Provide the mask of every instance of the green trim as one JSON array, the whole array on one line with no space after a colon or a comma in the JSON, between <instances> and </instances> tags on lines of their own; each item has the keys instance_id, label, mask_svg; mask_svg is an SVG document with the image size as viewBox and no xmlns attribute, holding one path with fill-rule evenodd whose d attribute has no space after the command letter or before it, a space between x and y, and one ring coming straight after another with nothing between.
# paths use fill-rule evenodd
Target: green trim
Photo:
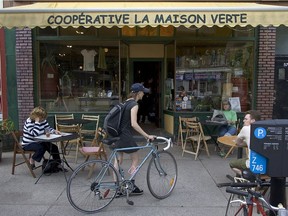
<instances>
[{"instance_id":1,"label":"green trim","mask_svg":"<svg viewBox=\"0 0 288 216\"><path fill-rule=\"evenodd\" d=\"M15 28L13 29L5 29L5 38L6 60L6 70L7 94L8 114L8 118L12 120L14 122L15 128L17 131L19 125L18 104L18 97L17 88L14 87L17 86L16 65L16 32Z\"/></svg>"}]
</instances>

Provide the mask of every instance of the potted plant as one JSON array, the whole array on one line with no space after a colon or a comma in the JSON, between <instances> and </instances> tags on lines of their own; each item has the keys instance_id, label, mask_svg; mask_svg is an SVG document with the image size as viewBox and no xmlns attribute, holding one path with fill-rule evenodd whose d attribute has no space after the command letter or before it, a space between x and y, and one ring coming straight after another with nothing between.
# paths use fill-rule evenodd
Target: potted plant
<instances>
[{"instance_id":1,"label":"potted plant","mask_svg":"<svg viewBox=\"0 0 288 216\"><path fill-rule=\"evenodd\" d=\"M14 123L12 120L8 119L3 119L5 120L0 121L0 161L2 158L2 152L4 151L8 151L13 150L13 145L11 145L11 140L13 140L13 138L11 134L12 131L14 131ZM13 144L13 141L12 142Z\"/></svg>"}]
</instances>

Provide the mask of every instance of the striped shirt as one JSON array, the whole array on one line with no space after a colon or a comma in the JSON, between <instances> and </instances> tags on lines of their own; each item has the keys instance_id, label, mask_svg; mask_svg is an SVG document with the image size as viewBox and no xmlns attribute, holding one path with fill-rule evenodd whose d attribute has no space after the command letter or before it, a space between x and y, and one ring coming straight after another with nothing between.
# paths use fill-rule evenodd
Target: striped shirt
<instances>
[{"instance_id":1,"label":"striped shirt","mask_svg":"<svg viewBox=\"0 0 288 216\"><path fill-rule=\"evenodd\" d=\"M29 117L24 124L23 133L22 145L27 145L35 142L34 137L41 135L45 133L45 128L49 128L50 132L50 133L54 133L55 130L49 126L47 120L45 120L41 122L35 122L34 120L32 121Z\"/></svg>"}]
</instances>

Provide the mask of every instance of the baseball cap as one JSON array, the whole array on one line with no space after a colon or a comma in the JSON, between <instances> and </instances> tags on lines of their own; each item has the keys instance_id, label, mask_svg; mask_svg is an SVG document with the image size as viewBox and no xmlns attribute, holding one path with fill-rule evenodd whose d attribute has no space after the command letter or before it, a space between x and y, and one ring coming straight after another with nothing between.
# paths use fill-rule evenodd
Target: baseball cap
<instances>
[{"instance_id":1,"label":"baseball cap","mask_svg":"<svg viewBox=\"0 0 288 216\"><path fill-rule=\"evenodd\" d=\"M139 83L135 83L131 86L131 90L132 92L136 92L143 91L144 93L148 93L149 91L149 89L144 87L143 84Z\"/></svg>"}]
</instances>

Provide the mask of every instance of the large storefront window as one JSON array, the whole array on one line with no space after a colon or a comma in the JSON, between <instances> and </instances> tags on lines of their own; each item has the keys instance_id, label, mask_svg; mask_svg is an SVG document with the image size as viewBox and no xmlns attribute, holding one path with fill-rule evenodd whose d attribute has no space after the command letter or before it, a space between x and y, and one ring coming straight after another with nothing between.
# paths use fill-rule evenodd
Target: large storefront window
<instances>
[{"instance_id":1,"label":"large storefront window","mask_svg":"<svg viewBox=\"0 0 288 216\"><path fill-rule=\"evenodd\" d=\"M176 38L175 53L175 74L167 73L165 94L166 101L164 101L168 110L177 111L190 111L197 112L206 111L210 112L214 109L221 109L221 100L226 99L230 100L234 109L240 112L244 112L251 108L252 102L252 80L254 68L255 54L254 30L250 28L237 28L233 29L228 27L222 28L217 27L209 28L205 27L198 29L193 28L189 29L180 27L175 34L180 36ZM187 39L189 35L193 38Z\"/></svg>"},{"instance_id":2,"label":"large storefront window","mask_svg":"<svg viewBox=\"0 0 288 216\"><path fill-rule=\"evenodd\" d=\"M105 41L100 43L96 41L74 41L66 41L40 42L39 48L40 54L40 70L39 74L40 84L40 104L45 107L48 111L56 112L60 111L64 112L79 111L101 111L109 110L111 106L119 101L119 57L119 41Z\"/></svg>"},{"instance_id":3,"label":"large storefront window","mask_svg":"<svg viewBox=\"0 0 288 216\"><path fill-rule=\"evenodd\" d=\"M176 54L175 97L175 107L176 111L184 110L201 111L210 111L213 109L221 109L221 101L223 98L230 99L233 104L238 107L236 111L246 111L250 108L251 100L251 79L253 71L254 61L254 44L251 42L236 41L238 42L220 41L216 40L212 41L184 42L182 41L177 43Z\"/></svg>"}]
</instances>

